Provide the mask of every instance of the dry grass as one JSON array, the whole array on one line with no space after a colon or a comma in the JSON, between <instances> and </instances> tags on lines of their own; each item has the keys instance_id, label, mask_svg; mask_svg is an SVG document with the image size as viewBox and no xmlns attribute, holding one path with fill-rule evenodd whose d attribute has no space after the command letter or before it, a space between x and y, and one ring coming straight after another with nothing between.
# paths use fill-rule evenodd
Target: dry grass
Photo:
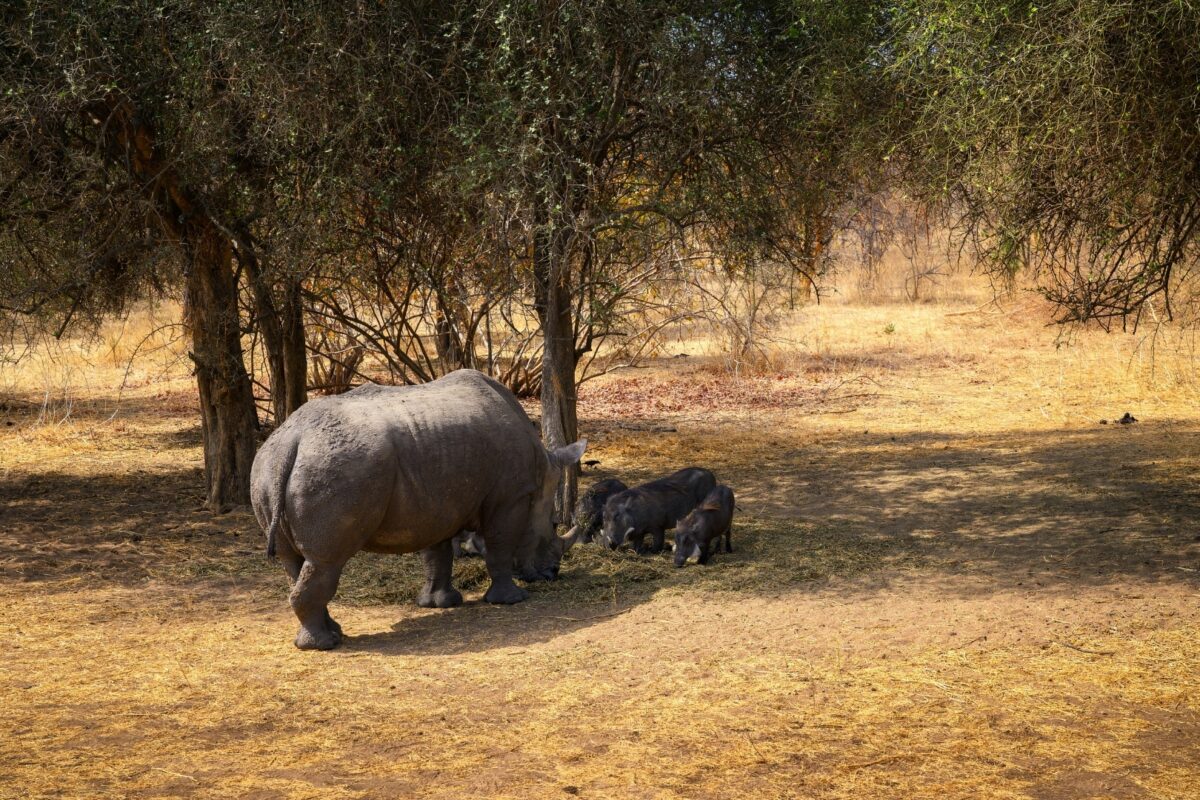
<instances>
[{"instance_id":1,"label":"dry grass","mask_svg":"<svg viewBox=\"0 0 1200 800\"><path fill-rule=\"evenodd\" d=\"M246 511L215 517L200 511L199 442L185 374L145 370L116 398L125 365L105 365L90 344L63 373L7 371L0 423L0 634L7 645L0 659L0 797L701 797L1192 798L1200 796L1197 609L1200 431L1186 332L1162 330L1152 354L1143 335L1057 334L1033 301L986 308L974 298L912 305L839 302L797 312L779 338L775 375L734 379L709 370L703 341L682 343L695 355L588 383L581 411L599 476L639 480L694 462L709 466L740 495L733 553L702 569L585 546L572 553L559 583L534 585L530 602L506 609L479 603L487 579L478 559L456 565L468 605L447 611L421 611L410 603L421 578L415 557L360 556L347 572L333 611L351 636L345 648L325 655L295 652L282 572L262 558L261 535ZM42 414L45 381L70 389L71 414ZM1144 420L1133 426L1097 425L1127 410Z\"/></svg>"}]
</instances>

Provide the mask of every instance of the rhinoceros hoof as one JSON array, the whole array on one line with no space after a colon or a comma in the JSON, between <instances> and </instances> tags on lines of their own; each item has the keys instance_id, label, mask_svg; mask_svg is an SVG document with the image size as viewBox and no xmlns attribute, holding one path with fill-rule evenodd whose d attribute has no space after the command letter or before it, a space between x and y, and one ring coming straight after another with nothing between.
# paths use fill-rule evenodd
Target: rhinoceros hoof
<instances>
[{"instance_id":1,"label":"rhinoceros hoof","mask_svg":"<svg viewBox=\"0 0 1200 800\"><path fill-rule=\"evenodd\" d=\"M330 650L335 648L342 642L342 635L340 628L336 630L323 630L314 632L302 627L295 640L295 646L302 650Z\"/></svg>"},{"instance_id":2,"label":"rhinoceros hoof","mask_svg":"<svg viewBox=\"0 0 1200 800\"><path fill-rule=\"evenodd\" d=\"M419 596L417 602L420 607L425 608L449 608L461 605L463 602L463 595L457 590L452 588L447 590L440 590L432 592L422 592Z\"/></svg>"},{"instance_id":3,"label":"rhinoceros hoof","mask_svg":"<svg viewBox=\"0 0 1200 800\"><path fill-rule=\"evenodd\" d=\"M485 594L484 600L489 603L498 604L513 604L521 602L529 598L529 592L511 583L506 586L498 586L494 583Z\"/></svg>"},{"instance_id":4,"label":"rhinoceros hoof","mask_svg":"<svg viewBox=\"0 0 1200 800\"><path fill-rule=\"evenodd\" d=\"M553 581L557 579L558 575L558 570L553 568L547 568L540 570L531 570L520 573L519 578L523 581L527 583L542 581Z\"/></svg>"}]
</instances>

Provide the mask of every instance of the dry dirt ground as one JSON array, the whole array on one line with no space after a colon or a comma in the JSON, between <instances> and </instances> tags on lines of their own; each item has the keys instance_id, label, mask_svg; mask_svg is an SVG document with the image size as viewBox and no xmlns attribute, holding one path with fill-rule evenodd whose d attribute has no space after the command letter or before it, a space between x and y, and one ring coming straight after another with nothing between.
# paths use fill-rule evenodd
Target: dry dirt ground
<instances>
[{"instance_id":1,"label":"dry dirt ground","mask_svg":"<svg viewBox=\"0 0 1200 800\"><path fill-rule=\"evenodd\" d=\"M416 557L359 556L332 608L350 638L334 653L298 652L281 569L264 561L261 533L244 510L214 517L200 510L200 452L187 380L155 381L115 396L101 375L70 409L18 391L0 401L0 797L495 798L1200 798L1200 489L1200 415L1184 368L1146 362L1146 339L1080 334L1067 341L1038 322L1037 308L830 307L800 314L778 373L734 380L695 354L586 385L581 411L596 465L584 481L615 475L632 482L692 463L707 465L739 492L734 552L705 568L672 569L668 560L577 549L556 585L535 584L531 601L512 608L480 604L486 581L478 561L459 562L467 605L447 611L418 610ZM1110 424L1127 409L1141 420L1133 425Z\"/></svg>"}]
</instances>

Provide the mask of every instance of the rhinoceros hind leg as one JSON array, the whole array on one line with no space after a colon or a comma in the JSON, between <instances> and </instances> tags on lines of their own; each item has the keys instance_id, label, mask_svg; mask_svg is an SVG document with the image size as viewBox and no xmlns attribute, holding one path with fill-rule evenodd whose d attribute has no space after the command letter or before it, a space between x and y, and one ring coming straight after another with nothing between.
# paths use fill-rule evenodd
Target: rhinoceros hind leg
<instances>
[{"instance_id":1,"label":"rhinoceros hind leg","mask_svg":"<svg viewBox=\"0 0 1200 800\"><path fill-rule=\"evenodd\" d=\"M277 556L288 576L290 585L294 586L299 577L304 561L303 557L297 552L285 537L278 537L277 542Z\"/></svg>"},{"instance_id":2,"label":"rhinoceros hind leg","mask_svg":"<svg viewBox=\"0 0 1200 800\"><path fill-rule=\"evenodd\" d=\"M426 582L417 600L419 606L425 608L448 608L461 605L463 601L462 594L451 586L454 555L452 540L448 539L421 552L426 574Z\"/></svg>"},{"instance_id":3,"label":"rhinoceros hind leg","mask_svg":"<svg viewBox=\"0 0 1200 800\"><path fill-rule=\"evenodd\" d=\"M294 643L300 649L330 650L342 643L341 627L330 617L327 606L335 594L343 565L317 565L305 560L291 593L291 606L302 624Z\"/></svg>"}]
</instances>

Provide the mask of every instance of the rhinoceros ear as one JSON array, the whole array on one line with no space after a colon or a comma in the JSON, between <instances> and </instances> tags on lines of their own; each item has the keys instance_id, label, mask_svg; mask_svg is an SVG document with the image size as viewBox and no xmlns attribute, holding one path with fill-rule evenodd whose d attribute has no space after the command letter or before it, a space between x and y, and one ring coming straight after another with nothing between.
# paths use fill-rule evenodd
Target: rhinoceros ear
<instances>
[{"instance_id":1,"label":"rhinoceros ear","mask_svg":"<svg viewBox=\"0 0 1200 800\"><path fill-rule=\"evenodd\" d=\"M586 449L587 443L587 439L583 439L566 446L557 448L549 453L550 459L556 466L563 467L576 463L581 459Z\"/></svg>"}]
</instances>

